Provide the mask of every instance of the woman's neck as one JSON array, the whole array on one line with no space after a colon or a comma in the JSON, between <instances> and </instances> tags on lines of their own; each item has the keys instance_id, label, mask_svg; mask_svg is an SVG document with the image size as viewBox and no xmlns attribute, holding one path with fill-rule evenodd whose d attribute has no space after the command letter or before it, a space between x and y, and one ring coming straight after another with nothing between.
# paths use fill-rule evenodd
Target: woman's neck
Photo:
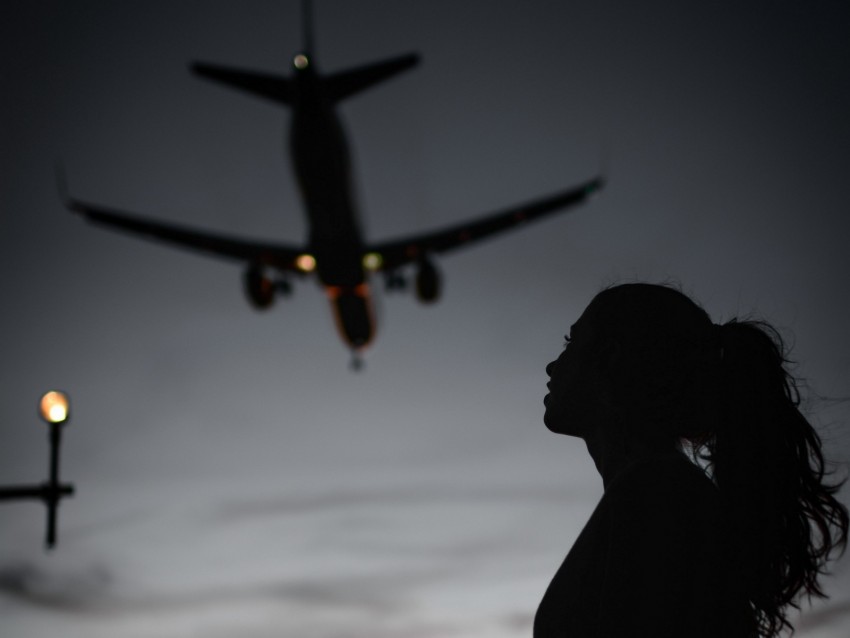
<instances>
[{"instance_id":1,"label":"woman's neck","mask_svg":"<svg viewBox=\"0 0 850 638\"><path fill-rule=\"evenodd\" d=\"M612 423L605 427L595 428L595 435L584 437L589 453L595 464L603 480L605 490L611 483L624 469L637 462L654 458L664 458L681 454L673 442L667 440L652 438L626 437L625 433L630 426L622 423ZM632 423L633 431L642 431L641 426Z\"/></svg>"}]
</instances>

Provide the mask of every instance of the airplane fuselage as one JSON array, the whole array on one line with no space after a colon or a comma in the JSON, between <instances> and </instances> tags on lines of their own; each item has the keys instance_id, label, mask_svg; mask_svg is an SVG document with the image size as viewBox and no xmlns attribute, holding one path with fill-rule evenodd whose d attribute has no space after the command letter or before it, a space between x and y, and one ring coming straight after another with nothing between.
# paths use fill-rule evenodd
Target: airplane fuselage
<instances>
[{"instance_id":1,"label":"airplane fuselage","mask_svg":"<svg viewBox=\"0 0 850 638\"><path fill-rule=\"evenodd\" d=\"M311 67L296 71L297 100L293 108L289 132L289 150L309 224L308 244L315 261L316 272L332 303L338 328L349 345L356 349L366 346L375 334L371 300L363 264L363 242L354 202L349 148L341 123L331 100L324 93L322 84Z\"/></svg>"}]
</instances>

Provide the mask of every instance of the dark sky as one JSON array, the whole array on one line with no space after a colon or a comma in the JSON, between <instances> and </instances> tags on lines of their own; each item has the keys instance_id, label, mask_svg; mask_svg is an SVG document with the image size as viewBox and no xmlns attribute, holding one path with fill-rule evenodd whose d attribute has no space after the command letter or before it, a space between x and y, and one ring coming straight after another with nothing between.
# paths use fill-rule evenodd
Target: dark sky
<instances>
[{"instance_id":1,"label":"dark sky","mask_svg":"<svg viewBox=\"0 0 850 638\"><path fill-rule=\"evenodd\" d=\"M435 307L421 307L408 295L381 295L378 336L362 374L352 374L321 290L309 280L265 315L245 304L238 267L88 226L61 207L52 167L61 157L75 196L168 220L245 236L291 242L304 239L305 225L284 145L285 110L192 78L186 64L198 59L283 73L301 42L298 2L5 2L0 5L0 207L2 400L0 404L0 484L42 481L46 471L46 436L34 413L40 392L58 386L74 401L62 464L79 495L62 506L59 551L42 554L43 513L37 504L4 504L0 510L0 634L23 638L53 635L93 638L264 637L511 638L530 635L531 617L550 579L603 489L582 443L550 434L541 422L546 363L558 353L566 330L601 286L622 280L677 281L718 320L754 313L775 323L793 343L798 372L823 399L809 406L840 473L850 457L849 407L830 398L850 396L848 204L850 200L850 10L845 2L504 1L318 0L315 9L318 64L328 72L414 50L422 55L421 66L342 105L341 112L352 144L365 232L374 240L439 226L578 183L608 165L609 185L591 205L441 259L445 296ZM850 570L845 557L825 585L832 598L802 615L798 637L839 638L850 621Z\"/></svg>"}]
</instances>

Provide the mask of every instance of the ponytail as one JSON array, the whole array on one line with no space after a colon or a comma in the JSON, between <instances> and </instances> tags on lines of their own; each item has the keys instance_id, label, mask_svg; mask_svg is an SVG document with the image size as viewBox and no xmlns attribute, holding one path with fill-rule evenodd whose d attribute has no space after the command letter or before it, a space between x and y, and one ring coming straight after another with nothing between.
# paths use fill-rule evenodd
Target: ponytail
<instances>
[{"instance_id":1,"label":"ponytail","mask_svg":"<svg viewBox=\"0 0 850 638\"><path fill-rule=\"evenodd\" d=\"M702 441L698 452L709 461L711 473L726 503L734 539L733 556L754 612L760 636L773 636L784 628L792 628L787 618L787 606L798 608L801 595L825 597L818 581L832 552L847 545L848 511L834 496L843 483L827 484L825 464L818 434L799 410L800 397L796 381L787 371L784 344L777 330L762 321L732 321L714 328L719 377L716 387L721 409L714 434Z\"/></svg>"}]
</instances>

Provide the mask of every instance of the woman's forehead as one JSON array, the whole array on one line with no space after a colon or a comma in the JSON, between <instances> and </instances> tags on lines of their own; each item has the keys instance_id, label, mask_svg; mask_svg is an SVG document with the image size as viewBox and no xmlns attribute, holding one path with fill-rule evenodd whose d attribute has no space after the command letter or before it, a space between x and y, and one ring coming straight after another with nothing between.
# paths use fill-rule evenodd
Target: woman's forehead
<instances>
[{"instance_id":1,"label":"woman's forehead","mask_svg":"<svg viewBox=\"0 0 850 638\"><path fill-rule=\"evenodd\" d=\"M648 284L627 284L604 290L596 295L576 323L581 328L589 324L596 329L603 325L606 331L612 329L618 332L625 331L631 333L670 329L677 325L680 329L696 321L700 323L708 319L707 315L685 295L675 289L664 286Z\"/></svg>"},{"instance_id":2,"label":"woman's forehead","mask_svg":"<svg viewBox=\"0 0 850 638\"><path fill-rule=\"evenodd\" d=\"M570 327L570 333L573 335L590 330L596 323L600 319L599 314L599 303L597 303L597 298L595 298L585 309L579 317Z\"/></svg>"}]
</instances>

